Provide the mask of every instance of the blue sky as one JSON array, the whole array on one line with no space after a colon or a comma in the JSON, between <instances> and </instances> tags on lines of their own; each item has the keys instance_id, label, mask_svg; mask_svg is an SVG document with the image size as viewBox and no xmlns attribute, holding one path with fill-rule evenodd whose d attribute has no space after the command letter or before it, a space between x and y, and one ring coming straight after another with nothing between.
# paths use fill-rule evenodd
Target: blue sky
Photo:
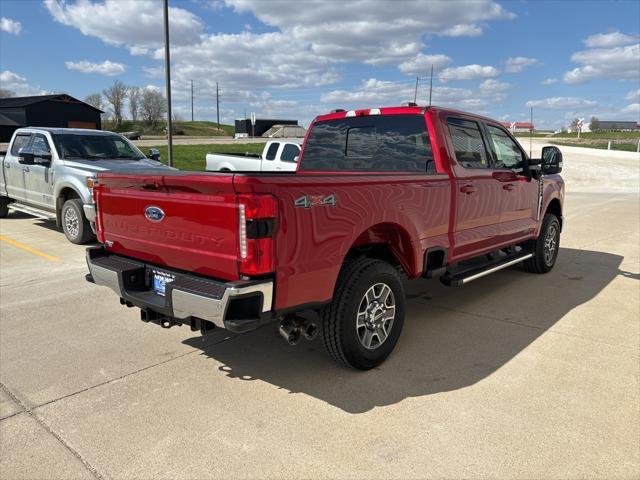
<instances>
[{"instance_id":1,"label":"blue sky","mask_svg":"<svg viewBox=\"0 0 640 480\"><path fill-rule=\"evenodd\" d=\"M558 128L577 116L640 121L640 2L578 1L524 1L462 0L431 2L415 0L382 1L284 0L170 0L174 108L180 117L190 119L190 80L195 84L196 119L215 119L215 83L220 82L222 120L228 122L254 110L260 116L300 119L304 125L316 115L334 108L361 108L394 105L413 99L416 75L419 79L418 103L427 102L430 65L435 67L433 103L478 112L506 121L527 121L531 105L537 127ZM79 98L104 89L118 79L132 86L164 89L161 0L0 0L0 87L24 95L63 91Z\"/></svg>"}]
</instances>

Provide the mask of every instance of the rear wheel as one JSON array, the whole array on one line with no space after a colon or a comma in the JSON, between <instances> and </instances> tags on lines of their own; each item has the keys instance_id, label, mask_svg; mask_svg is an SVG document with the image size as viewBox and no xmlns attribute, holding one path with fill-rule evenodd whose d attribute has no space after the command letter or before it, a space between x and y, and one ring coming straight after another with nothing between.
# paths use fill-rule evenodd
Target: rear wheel
<instances>
[{"instance_id":1,"label":"rear wheel","mask_svg":"<svg viewBox=\"0 0 640 480\"><path fill-rule=\"evenodd\" d=\"M10 199L7 197L2 196L1 198L0 196L0 218L5 218L8 214L8 207L10 203Z\"/></svg>"},{"instance_id":2,"label":"rear wheel","mask_svg":"<svg viewBox=\"0 0 640 480\"><path fill-rule=\"evenodd\" d=\"M547 213L545 215L539 237L532 242L532 249L533 257L524 262L524 266L527 271L534 273L543 274L552 270L556 262L559 251L560 235L560 224L558 219L554 214Z\"/></svg>"},{"instance_id":3,"label":"rear wheel","mask_svg":"<svg viewBox=\"0 0 640 480\"><path fill-rule=\"evenodd\" d=\"M336 286L334 298L331 304L321 310L323 341L326 349L333 359L344 365L363 370L374 368L385 360L396 345L402 329L405 311L405 298L402 278L393 266L383 261L365 258L361 258L346 265L341 273Z\"/></svg>"},{"instance_id":4,"label":"rear wheel","mask_svg":"<svg viewBox=\"0 0 640 480\"><path fill-rule=\"evenodd\" d=\"M69 199L64 204L61 213L61 218L63 231L68 240L75 244L83 244L88 242L93 239L93 234L89 223L83 213L82 202L78 199Z\"/></svg>"}]
</instances>

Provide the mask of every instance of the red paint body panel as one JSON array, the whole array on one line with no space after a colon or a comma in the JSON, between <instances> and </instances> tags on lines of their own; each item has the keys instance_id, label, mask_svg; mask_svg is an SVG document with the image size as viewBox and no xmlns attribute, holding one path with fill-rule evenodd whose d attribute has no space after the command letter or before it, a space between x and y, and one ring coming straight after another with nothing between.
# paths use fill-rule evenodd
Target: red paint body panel
<instances>
[{"instance_id":1,"label":"red paint body panel","mask_svg":"<svg viewBox=\"0 0 640 480\"><path fill-rule=\"evenodd\" d=\"M273 268L267 275L275 278L275 310L329 301L346 254L353 246L381 243L388 245L411 278L423 274L425 250L434 246L447 249L450 264L537 236L540 228L538 181L510 170L468 169L457 164L446 121L449 115L494 125L498 122L469 114L436 108L400 107L380 109L380 115L413 114L424 116L431 141L437 174L408 174L392 172L301 172L294 174L173 173L160 176L101 174L95 192L98 208L98 236L111 252L228 281L240 278L239 204L256 195L270 195L275 201L275 231L271 240L263 242L270 251ZM542 214L555 198L563 206L564 185L560 176L546 176L543 190ZM306 196L315 198L335 195L335 205L320 205L307 208L296 206L296 200ZM164 210L165 218L156 224L145 218L144 211L150 205ZM348 112L338 112L318 117L315 121L344 118ZM369 115L367 109L356 111L355 115ZM299 161L304 162L304 146Z\"/></svg>"}]
</instances>

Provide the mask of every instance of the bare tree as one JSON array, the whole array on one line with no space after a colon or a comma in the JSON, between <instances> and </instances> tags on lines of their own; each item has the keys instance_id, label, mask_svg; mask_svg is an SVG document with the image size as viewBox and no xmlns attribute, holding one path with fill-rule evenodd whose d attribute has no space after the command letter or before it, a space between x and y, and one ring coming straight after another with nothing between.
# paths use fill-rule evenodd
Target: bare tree
<instances>
[{"instance_id":1,"label":"bare tree","mask_svg":"<svg viewBox=\"0 0 640 480\"><path fill-rule=\"evenodd\" d=\"M0 88L0 98L4 98L15 97L15 92L12 91L7 89Z\"/></svg>"},{"instance_id":2,"label":"bare tree","mask_svg":"<svg viewBox=\"0 0 640 480\"><path fill-rule=\"evenodd\" d=\"M111 107L116 126L117 127L121 125L122 121L123 104L127 94L127 88L123 82L119 80L115 80L114 84L110 87L104 90L103 93Z\"/></svg>"},{"instance_id":3,"label":"bare tree","mask_svg":"<svg viewBox=\"0 0 640 480\"><path fill-rule=\"evenodd\" d=\"M104 110L104 100L101 93L97 92L98 93L93 93L86 96L84 100L84 102L98 109L103 110Z\"/></svg>"},{"instance_id":4,"label":"bare tree","mask_svg":"<svg viewBox=\"0 0 640 480\"><path fill-rule=\"evenodd\" d=\"M167 109L165 97L160 91L149 88L143 90L140 101L140 113L142 117L147 122L154 125L162 119L166 113Z\"/></svg>"},{"instance_id":5,"label":"bare tree","mask_svg":"<svg viewBox=\"0 0 640 480\"><path fill-rule=\"evenodd\" d=\"M141 93L140 88L136 87L130 87L128 91L129 109L131 118L134 122L137 121L140 108Z\"/></svg>"}]
</instances>

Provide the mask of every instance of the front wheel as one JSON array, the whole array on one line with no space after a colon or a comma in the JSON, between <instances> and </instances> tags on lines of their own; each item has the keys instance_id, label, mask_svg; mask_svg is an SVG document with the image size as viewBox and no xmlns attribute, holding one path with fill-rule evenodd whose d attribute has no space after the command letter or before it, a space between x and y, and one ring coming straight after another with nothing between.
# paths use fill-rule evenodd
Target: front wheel
<instances>
[{"instance_id":1,"label":"front wheel","mask_svg":"<svg viewBox=\"0 0 640 480\"><path fill-rule=\"evenodd\" d=\"M75 244L83 244L88 242L93 239L93 234L89 223L83 213L82 202L78 199L70 199L65 202L62 208L61 217L63 231L68 240Z\"/></svg>"},{"instance_id":2,"label":"front wheel","mask_svg":"<svg viewBox=\"0 0 640 480\"><path fill-rule=\"evenodd\" d=\"M402 279L398 271L392 265L379 260L362 258L345 265L337 282L333 302L321 310L320 315L322 322L322 335L325 348L333 359L344 365L363 370L374 368L383 362L393 350L401 333L405 312L405 297Z\"/></svg>"},{"instance_id":3,"label":"front wheel","mask_svg":"<svg viewBox=\"0 0 640 480\"><path fill-rule=\"evenodd\" d=\"M544 215L542 226L539 237L533 241L531 251L534 256L524 262L524 266L527 271L534 273L543 274L552 270L556 262L559 251L560 237L560 223L558 219L555 215L549 213Z\"/></svg>"}]
</instances>

